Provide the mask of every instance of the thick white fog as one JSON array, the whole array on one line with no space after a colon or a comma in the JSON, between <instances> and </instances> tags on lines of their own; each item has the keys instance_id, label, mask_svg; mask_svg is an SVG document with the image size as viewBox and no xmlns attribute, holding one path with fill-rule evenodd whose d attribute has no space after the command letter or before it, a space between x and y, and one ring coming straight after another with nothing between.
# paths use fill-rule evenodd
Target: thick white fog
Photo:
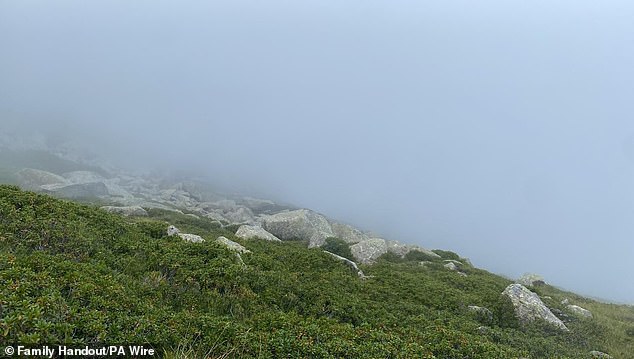
<instances>
[{"instance_id":1,"label":"thick white fog","mask_svg":"<svg viewBox=\"0 0 634 359\"><path fill-rule=\"evenodd\" d=\"M381 235L431 248L450 249L470 258L478 267L515 277L525 272L539 272L548 282L592 296L634 304L634 283L628 277L634 257L634 57L634 5L624 1L266 1L231 1L0 1L0 121L5 133L37 131L48 134L51 142L73 141L122 166L182 170L206 174L223 185L313 209Z\"/></svg>"}]
</instances>

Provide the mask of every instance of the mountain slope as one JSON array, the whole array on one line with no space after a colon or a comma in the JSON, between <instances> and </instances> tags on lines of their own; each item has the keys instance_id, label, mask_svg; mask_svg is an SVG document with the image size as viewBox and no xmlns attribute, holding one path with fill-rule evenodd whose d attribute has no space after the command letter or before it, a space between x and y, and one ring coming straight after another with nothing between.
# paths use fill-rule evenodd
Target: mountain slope
<instances>
[{"instance_id":1,"label":"mountain slope","mask_svg":"<svg viewBox=\"0 0 634 359\"><path fill-rule=\"evenodd\" d=\"M125 218L87 206L24 191L12 186L0 186L0 343L149 343L170 357L241 357L475 358L554 357L583 358L592 350L601 350L619 358L631 358L634 310L630 307L604 304L578 297L549 286L535 287L550 307L564 309L559 302L565 297L578 301L595 313L592 320L569 315L567 333L539 324L519 326L510 303L499 295L511 281L470 266L463 267L466 277L444 268L442 259L432 259L423 267L418 258L385 255L373 266L360 266L369 278L364 281L343 264L318 248L308 249L305 242L276 242L237 239L229 228L221 228L212 220L152 209L149 218ZM204 243L190 243L166 235L167 221L206 239ZM243 263L229 250L214 240L222 235L247 247L252 253L242 255ZM492 317L475 315L468 310L469 304L491 309Z\"/></svg>"}]
</instances>

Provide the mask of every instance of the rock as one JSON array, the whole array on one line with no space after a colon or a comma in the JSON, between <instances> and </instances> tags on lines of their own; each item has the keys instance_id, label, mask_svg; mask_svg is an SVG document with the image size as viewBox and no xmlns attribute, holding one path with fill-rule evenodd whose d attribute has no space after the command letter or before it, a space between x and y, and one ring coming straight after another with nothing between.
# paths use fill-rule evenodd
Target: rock
<instances>
[{"instance_id":1,"label":"rock","mask_svg":"<svg viewBox=\"0 0 634 359\"><path fill-rule=\"evenodd\" d=\"M338 260L342 261L352 269L353 269L358 276L362 279L366 279L367 278L364 274L358 267L356 263L346 258L330 252L328 251L324 251L324 252L329 254Z\"/></svg>"},{"instance_id":2,"label":"rock","mask_svg":"<svg viewBox=\"0 0 634 359\"><path fill-rule=\"evenodd\" d=\"M73 172L68 172L61 175L69 182L74 184L87 183L98 182L102 182L106 179L97 173L89 171L71 171Z\"/></svg>"},{"instance_id":3,"label":"rock","mask_svg":"<svg viewBox=\"0 0 634 359\"><path fill-rule=\"evenodd\" d=\"M536 274L527 273L517 280L517 283L521 284L524 286L535 286L544 285L545 283L544 278Z\"/></svg>"},{"instance_id":4,"label":"rock","mask_svg":"<svg viewBox=\"0 0 634 359\"><path fill-rule=\"evenodd\" d=\"M492 322L493 318L493 313L487 308L473 305L469 305L467 308L469 312L473 314L479 321L488 323Z\"/></svg>"},{"instance_id":5,"label":"rock","mask_svg":"<svg viewBox=\"0 0 634 359\"><path fill-rule=\"evenodd\" d=\"M255 223L255 218L253 212L249 208L243 207L239 207L234 210L224 212L223 216L231 223Z\"/></svg>"},{"instance_id":6,"label":"rock","mask_svg":"<svg viewBox=\"0 0 634 359\"><path fill-rule=\"evenodd\" d=\"M454 263L453 262L449 262L449 263L444 264L444 267L448 269L448 270L457 271L458 271L458 266Z\"/></svg>"},{"instance_id":7,"label":"rock","mask_svg":"<svg viewBox=\"0 0 634 359\"><path fill-rule=\"evenodd\" d=\"M583 308L576 305L567 304L566 308L567 310L578 316L580 316L586 318L591 318L593 317L592 313L588 310Z\"/></svg>"},{"instance_id":8,"label":"rock","mask_svg":"<svg viewBox=\"0 0 634 359\"><path fill-rule=\"evenodd\" d=\"M361 242L370 238L369 236L357 229L349 225L336 222L330 222L331 227L335 237L339 238L346 242L346 243L353 244Z\"/></svg>"},{"instance_id":9,"label":"rock","mask_svg":"<svg viewBox=\"0 0 634 359\"><path fill-rule=\"evenodd\" d=\"M515 283L516 284L511 284L504 290L502 294L510 298L515 308L515 314L521 323L526 323L538 320L543 320L564 331L568 331L568 329L563 322L552 313L549 308L545 306L537 294L532 292L522 285Z\"/></svg>"},{"instance_id":10,"label":"rock","mask_svg":"<svg viewBox=\"0 0 634 359\"><path fill-rule=\"evenodd\" d=\"M172 236L180 233L180 230L176 227L172 225L170 225L169 227L168 225L167 234L168 236Z\"/></svg>"},{"instance_id":11,"label":"rock","mask_svg":"<svg viewBox=\"0 0 634 359\"><path fill-rule=\"evenodd\" d=\"M45 185L41 186L44 191L62 197L74 199L91 198L108 196L109 194L107 186L102 182L93 182L89 183L73 184L68 185L60 184Z\"/></svg>"},{"instance_id":12,"label":"rock","mask_svg":"<svg viewBox=\"0 0 634 359\"><path fill-rule=\"evenodd\" d=\"M598 351L594 350L589 353L591 358L596 359L612 359L612 356L609 355L605 353Z\"/></svg>"},{"instance_id":13,"label":"rock","mask_svg":"<svg viewBox=\"0 0 634 359\"><path fill-rule=\"evenodd\" d=\"M561 302L562 305L567 305L569 304L569 300L568 298L564 298Z\"/></svg>"},{"instance_id":14,"label":"rock","mask_svg":"<svg viewBox=\"0 0 634 359\"><path fill-rule=\"evenodd\" d=\"M221 222L222 223L228 223L229 221L220 214L216 212L210 212L206 214L205 213L204 217Z\"/></svg>"},{"instance_id":15,"label":"rock","mask_svg":"<svg viewBox=\"0 0 634 359\"><path fill-rule=\"evenodd\" d=\"M180 233L179 229L172 225L170 225L167 230L167 234L168 236L172 236L176 235L180 238L184 240L189 242L196 243L204 242L203 238L197 235L193 234Z\"/></svg>"},{"instance_id":16,"label":"rock","mask_svg":"<svg viewBox=\"0 0 634 359\"><path fill-rule=\"evenodd\" d=\"M274 241L279 242L281 240L261 227L250 225L243 225L238 228L235 235L240 238L247 239L254 239L252 238L262 239L270 241Z\"/></svg>"},{"instance_id":17,"label":"rock","mask_svg":"<svg viewBox=\"0 0 634 359\"><path fill-rule=\"evenodd\" d=\"M324 244L326 238L335 236L332 229L325 217L315 212L304 209L282 212L272 215L263 216L262 221L262 227L266 230L282 240L309 240L309 248L319 247Z\"/></svg>"},{"instance_id":18,"label":"rock","mask_svg":"<svg viewBox=\"0 0 634 359\"><path fill-rule=\"evenodd\" d=\"M413 251L417 251L422 253L431 258L440 258L439 255L429 250L419 246L411 245L405 245L395 240L387 240L386 243L388 252L393 253L401 257L405 257L409 253Z\"/></svg>"},{"instance_id":19,"label":"rock","mask_svg":"<svg viewBox=\"0 0 634 359\"><path fill-rule=\"evenodd\" d=\"M365 264L372 263L379 257L387 252L387 244L385 240L381 238L372 238L367 240L366 240L350 246L350 249L353 256L357 261Z\"/></svg>"},{"instance_id":20,"label":"rock","mask_svg":"<svg viewBox=\"0 0 634 359\"><path fill-rule=\"evenodd\" d=\"M224 246L229 249L240 254L249 253L251 253L251 251L247 249L243 246L236 242L230 240L223 236L221 236L216 239L216 241Z\"/></svg>"},{"instance_id":21,"label":"rock","mask_svg":"<svg viewBox=\"0 0 634 359\"><path fill-rule=\"evenodd\" d=\"M106 211L110 213L114 213L119 214L126 216L149 216L146 210L139 206L102 206L101 209Z\"/></svg>"},{"instance_id":22,"label":"rock","mask_svg":"<svg viewBox=\"0 0 634 359\"><path fill-rule=\"evenodd\" d=\"M199 236L194 234L178 233L178 236L182 239L188 242L197 243L205 242L203 238Z\"/></svg>"},{"instance_id":23,"label":"rock","mask_svg":"<svg viewBox=\"0 0 634 359\"><path fill-rule=\"evenodd\" d=\"M41 190L41 186L46 185L61 185L68 184L66 179L50 172L34 169L26 168L21 170L16 173L19 185L24 189L31 190Z\"/></svg>"}]
</instances>

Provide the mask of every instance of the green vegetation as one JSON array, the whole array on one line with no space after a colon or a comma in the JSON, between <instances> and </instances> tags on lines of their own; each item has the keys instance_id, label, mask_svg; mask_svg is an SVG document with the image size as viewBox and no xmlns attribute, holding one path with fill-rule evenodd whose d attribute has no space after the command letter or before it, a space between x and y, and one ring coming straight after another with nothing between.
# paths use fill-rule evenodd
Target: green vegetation
<instances>
[{"instance_id":1,"label":"green vegetation","mask_svg":"<svg viewBox=\"0 0 634 359\"><path fill-rule=\"evenodd\" d=\"M92 207L19 190L11 186L0 186L0 343L125 343L152 344L167 357L263 358L586 358L590 350L602 350L618 358L633 357L634 311L631 307L603 304L546 286L534 289L551 298L546 303L556 308L565 296L595 313L594 320L571 317L567 323L571 333L562 333L541 324L521 328L515 320L510 302L499 295L510 281L479 269L470 267L466 278L444 269L441 264L422 267L417 260L390 261L382 258L376 265L361 267L370 278L362 281L343 264L317 248L308 250L303 242L275 242L237 239L232 232L206 220L167 211L150 211L150 218L123 218ZM208 239L203 243L188 243L165 234L167 221ZM242 256L244 266L236 260L234 254L213 241L219 234L242 244L253 252ZM467 305L487 306L493 313L492 321L468 314ZM327 241L331 249L342 247L337 240Z\"/></svg>"},{"instance_id":2,"label":"green vegetation","mask_svg":"<svg viewBox=\"0 0 634 359\"><path fill-rule=\"evenodd\" d=\"M325 244L320 247L325 250L343 257L345 258L352 259L353 257L351 252L350 247L345 241L339 238L334 237L326 238Z\"/></svg>"}]
</instances>

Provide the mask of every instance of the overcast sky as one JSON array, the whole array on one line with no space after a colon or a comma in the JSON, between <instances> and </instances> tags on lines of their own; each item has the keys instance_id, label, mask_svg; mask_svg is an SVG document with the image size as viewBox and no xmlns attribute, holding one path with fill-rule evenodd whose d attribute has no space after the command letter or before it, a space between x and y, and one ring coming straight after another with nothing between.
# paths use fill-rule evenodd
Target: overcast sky
<instances>
[{"instance_id":1,"label":"overcast sky","mask_svg":"<svg viewBox=\"0 0 634 359\"><path fill-rule=\"evenodd\" d=\"M0 121L54 131L56 136L81 138L96 152L123 164L203 171L222 183L315 210L391 238L432 248L450 249L468 257L479 267L516 277L527 271L542 274L548 282L589 295L634 303L634 283L630 277L634 255L634 5L628 1L371 1L318 0L314 1L0 1Z\"/></svg>"}]
</instances>

